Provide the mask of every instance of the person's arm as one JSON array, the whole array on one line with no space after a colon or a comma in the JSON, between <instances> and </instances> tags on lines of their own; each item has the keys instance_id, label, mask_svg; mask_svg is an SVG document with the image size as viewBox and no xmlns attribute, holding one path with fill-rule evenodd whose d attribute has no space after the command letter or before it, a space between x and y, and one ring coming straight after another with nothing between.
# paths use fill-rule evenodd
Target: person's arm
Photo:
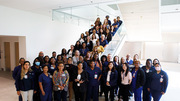
<instances>
[{"instance_id":1,"label":"person's arm","mask_svg":"<svg viewBox=\"0 0 180 101\"><path fill-rule=\"evenodd\" d=\"M168 76L164 71L164 80L163 81L164 85L163 89L164 88L162 92L161 91L162 94L166 93L166 91L168 84Z\"/></svg>"},{"instance_id":2,"label":"person's arm","mask_svg":"<svg viewBox=\"0 0 180 101\"><path fill-rule=\"evenodd\" d=\"M146 79L144 71L141 69L141 85L142 87L145 83Z\"/></svg>"},{"instance_id":3,"label":"person's arm","mask_svg":"<svg viewBox=\"0 0 180 101\"><path fill-rule=\"evenodd\" d=\"M132 75L130 71L128 74L129 84L131 84L132 80Z\"/></svg>"},{"instance_id":4,"label":"person's arm","mask_svg":"<svg viewBox=\"0 0 180 101\"><path fill-rule=\"evenodd\" d=\"M39 76L39 86L42 94L44 97L45 93L42 85L42 76Z\"/></svg>"},{"instance_id":5,"label":"person's arm","mask_svg":"<svg viewBox=\"0 0 180 101\"><path fill-rule=\"evenodd\" d=\"M102 74L102 72L99 68L99 76L98 81L100 81Z\"/></svg>"},{"instance_id":6,"label":"person's arm","mask_svg":"<svg viewBox=\"0 0 180 101\"><path fill-rule=\"evenodd\" d=\"M13 76L12 74L14 80L16 80L16 77L18 72L17 67L15 67L13 72Z\"/></svg>"},{"instance_id":7,"label":"person's arm","mask_svg":"<svg viewBox=\"0 0 180 101\"><path fill-rule=\"evenodd\" d=\"M62 86L65 86L63 87L68 86L69 80L69 74L66 70L65 73L67 77L65 84Z\"/></svg>"},{"instance_id":8,"label":"person's arm","mask_svg":"<svg viewBox=\"0 0 180 101\"><path fill-rule=\"evenodd\" d=\"M57 85L55 83L55 79L56 75L55 75L57 71L54 71L52 79L54 85Z\"/></svg>"},{"instance_id":9,"label":"person's arm","mask_svg":"<svg viewBox=\"0 0 180 101\"><path fill-rule=\"evenodd\" d=\"M21 76L20 75L21 71L19 71L17 75L15 83L17 94L18 95L20 96L21 92L20 94L20 82Z\"/></svg>"}]
</instances>

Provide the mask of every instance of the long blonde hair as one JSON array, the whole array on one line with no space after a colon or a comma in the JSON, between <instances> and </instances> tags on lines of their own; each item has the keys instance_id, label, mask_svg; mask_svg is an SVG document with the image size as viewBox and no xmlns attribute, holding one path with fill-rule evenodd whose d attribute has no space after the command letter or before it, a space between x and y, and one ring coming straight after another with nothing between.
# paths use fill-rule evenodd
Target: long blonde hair
<instances>
[{"instance_id":1,"label":"long blonde hair","mask_svg":"<svg viewBox=\"0 0 180 101\"><path fill-rule=\"evenodd\" d=\"M29 63L29 67L30 65L30 62L29 61L25 61L22 68L21 69L21 81L25 75L24 65L27 63ZM28 71L31 72L32 70L30 67L29 68Z\"/></svg>"}]
</instances>

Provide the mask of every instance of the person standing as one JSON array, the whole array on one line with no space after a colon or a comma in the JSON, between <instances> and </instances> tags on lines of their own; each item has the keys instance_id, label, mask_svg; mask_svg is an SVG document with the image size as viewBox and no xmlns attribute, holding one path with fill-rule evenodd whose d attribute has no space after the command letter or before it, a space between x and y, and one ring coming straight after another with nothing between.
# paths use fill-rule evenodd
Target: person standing
<instances>
[{"instance_id":1,"label":"person standing","mask_svg":"<svg viewBox=\"0 0 180 101\"><path fill-rule=\"evenodd\" d=\"M73 87L75 94L75 101L85 101L85 96L87 87L88 75L86 71L84 70L83 69L83 64L80 60L77 64L77 68L73 73Z\"/></svg>"},{"instance_id":2,"label":"person standing","mask_svg":"<svg viewBox=\"0 0 180 101\"><path fill-rule=\"evenodd\" d=\"M143 87L143 101L151 101L151 95L149 90L148 92L148 84L150 83L149 79L150 81L150 78L155 70L153 66L152 65L152 60L151 59L147 59L146 62L146 66L143 66L142 69L144 70L146 78L146 81Z\"/></svg>"},{"instance_id":3,"label":"person standing","mask_svg":"<svg viewBox=\"0 0 180 101\"><path fill-rule=\"evenodd\" d=\"M64 69L64 65L63 62L59 62L61 63L58 63L58 69L56 70L55 71L53 75L53 79L52 77L53 83L54 97L54 101L61 101L62 98L62 101L67 101L67 95L68 87L69 79L69 75L67 71L67 70Z\"/></svg>"},{"instance_id":4,"label":"person standing","mask_svg":"<svg viewBox=\"0 0 180 101\"><path fill-rule=\"evenodd\" d=\"M134 95L134 100L137 101L141 101L142 99L141 95L143 86L145 82L145 75L144 71L140 68L140 61L139 60L135 60L134 62L134 66L135 66L132 70L132 77L133 75L132 82L132 88Z\"/></svg>"},{"instance_id":5,"label":"person standing","mask_svg":"<svg viewBox=\"0 0 180 101\"><path fill-rule=\"evenodd\" d=\"M167 73L163 70L162 71L160 63L156 63L155 65L154 63L155 69L155 71L152 75L150 81L149 85L150 83L150 85L148 90L150 91L152 96L154 100L155 101L160 101L160 100L162 96L163 95L165 94L167 89L168 83L168 77Z\"/></svg>"},{"instance_id":6,"label":"person standing","mask_svg":"<svg viewBox=\"0 0 180 101\"><path fill-rule=\"evenodd\" d=\"M43 69L43 73L39 76L39 81L40 93L40 97L41 101L52 101L52 77L48 72L48 65L45 65L41 68Z\"/></svg>"},{"instance_id":7,"label":"person standing","mask_svg":"<svg viewBox=\"0 0 180 101\"><path fill-rule=\"evenodd\" d=\"M108 63L108 65L105 75L105 80L106 84L105 89L105 101L108 101L109 97L108 99L108 92L110 92L110 97L111 101L114 101L114 91L117 84L118 74L117 70L116 70L114 65L112 61Z\"/></svg>"},{"instance_id":8,"label":"person standing","mask_svg":"<svg viewBox=\"0 0 180 101\"><path fill-rule=\"evenodd\" d=\"M23 101L33 101L33 97L34 83L34 78L35 74L33 72L30 67L30 63L29 61L25 61L21 70L21 71L18 72L16 79L16 84L15 82L16 86L16 90L18 95L20 96L21 93L22 97Z\"/></svg>"},{"instance_id":9,"label":"person standing","mask_svg":"<svg viewBox=\"0 0 180 101\"><path fill-rule=\"evenodd\" d=\"M129 101L130 85L132 81L132 75L129 69L129 65L127 63L123 63L122 66L121 77L120 75L121 80L121 84L120 89L123 101Z\"/></svg>"},{"instance_id":10,"label":"person standing","mask_svg":"<svg viewBox=\"0 0 180 101\"><path fill-rule=\"evenodd\" d=\"M93 101L99 101L98 97L99 89L99 81L101 77L101 72L100 68L96 67L95 68L95 64L94 61L90 61L90 67L86 69L86 70L88 74L88 78L87 91L86 101L90 101L91 99L91 97L93 97Z\"/></svg>"},{"instance_id":11,"label":"person standing","mask_svg":"<svg viewBox=\"0 0 180 101\"><path fill-rule=\"evenodd\" d=\"M16 80L16 79L18 72L20 72L23 66L25 59L24 58L20 58L19 60L19 64L21 65L15 67L13 71L13 75L12 75L14 80ZM22 96L20 94L19 99L19 101L22 101Z\"/></svg>"}]
</instances>

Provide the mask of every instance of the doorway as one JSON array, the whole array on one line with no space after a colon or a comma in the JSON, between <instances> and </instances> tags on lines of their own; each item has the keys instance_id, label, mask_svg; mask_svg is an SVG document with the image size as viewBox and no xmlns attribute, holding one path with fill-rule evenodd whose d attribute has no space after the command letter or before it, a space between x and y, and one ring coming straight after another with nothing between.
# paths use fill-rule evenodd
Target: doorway
<instances>
[{"instance_id":1,"label":"doorway","mask_svg":"<svg viewBox=\"0 0 180 101\"><path fill-rule=\"evenodd\" d=\"M5 60L5 69L6 71L10 71L11 70L10 66L11 68L11 64L10 53L10 42L4 42L4 46L5 58L4 56Z\"/></svg>"}]
</instances>

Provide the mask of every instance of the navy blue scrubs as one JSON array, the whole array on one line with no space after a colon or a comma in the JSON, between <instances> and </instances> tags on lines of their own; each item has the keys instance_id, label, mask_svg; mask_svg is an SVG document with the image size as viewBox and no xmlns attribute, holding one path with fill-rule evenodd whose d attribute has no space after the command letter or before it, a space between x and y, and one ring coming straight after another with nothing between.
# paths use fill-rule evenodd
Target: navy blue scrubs
<instances>
[{"instance_id":1,"label":"navy blue scrubs","mask_svg":"<svg viewBox=\"0 0 180 101\"><path fill-rule=\"evenodd\" d=\"M40 95L41 101L51 101L52 99L52 79L49 74L47 77L43 72L39 77L39 82L41 82L43 87L43 89L45 93L46 94L43 96L41 91Z\"/></svg>"},{"instance_id":2,"label":"navy blue scrubs","mask_svg":"<svg viewBox=\"0 0 180 101\"><path fill-rule=\"evenodd\" d=\"M108 44L108 41L106 40L102 41L104 42L100 41L100 45L104 46L103 47Z\"/></svg>"},{"instance_id":3,"label":"navy blue scrubs","mask_svg":"<svg viewBox=\"0 0 180 101\"><path fill-rule=\"evenodd\" d=\"M142 87L136 88L137 75L138 69L135 73L135 69L133 69L132 74L133 78L132 79L132 89L134 93L134 100L137 101L141 101L142 97L141 99Z\"/></svg>"},{"instance_id":4,"label":"navy blue scrubs","mask_svg":"<svg viewBox=\"0 0 180 101\"><path fill-rule=\"evenodd\" d=\"M161 70L161 71L158 75L156 70L151 77L150 82L150 91L152 96L154 100L155 101L160 101L161 97L162 97L162 93L160 92L164 92L165 94L168 84L168 76L165 71Z\"/></svg>"},{"instance_id":5,"label":"navy blue scrubs","mask_svg":"<svg viewBox=\"0 0 180 101\"><path fill-rule=\"evenodd\" d=\"M49 71L50 75L53 75L54 71L57 70L57 66L55 66L55 69L50 63L48 66L48 73Z\"/></svg>"},{"instance_id":6,"label":"navy blue scrubs","mask_svg":"<svg viewBox=\"0 0 180 101\"><path fill-rule=\"evenodd\" d=\"M95 67L94 67L93 71L90 67L86 69L86 70L88 74L88 79L87 94L86 101L90 101L91 99L91 97L93 97L93 101L99 101L98 97L99 93L98 95L99 91L99 83L98 79L99 77L102 73L100 69L101 68ZM94 76L97 75L97 77Z\"/></svg>"},{"instance_id":7,"label":"navy blue scrubs","mask_svg":"<svg viewBox=\"0 0 180 101\"><path fill-rule=\"evenodd\" d=\"M129 65L133 65L133 60L127 61L126 59L126 63Z\"/></svg>"},{"instance_id":8,"label":"navy blue scrubs","mask_svg":"<svg viewBox=\"0 0 180 101\"><path fill-rule=\"evenodd\" d=\"M86 55L89 50L88 48L84 49L80 48L82 49L79 50L82 56L86 56Z\"/></svg>"},{"instance_id":9,"label":"navy blue scrubs","mask_svg":"<svg viewBox=\"0 0 180 101\"><path fill-rule=\"evenodd\" d=\"M35 83L34 90L37 91L33 96L33 101L40 101L40 90L38 81L40 74L41 76L42 70L41 66L39 66L39 68L34 67L36 66L32 66L31 68L35 74L35 79L34 77L35 81L34 85Z\"/></svg>"},{"instance_id":10,"label":"navy blue scrubs","mask_svg":"<svg viewBox=\"0 0 180 101\"><path fill-rule=\"evenodd\" d=\"M12 75L14 80L16 80L17 74L18 76L18 72L21 71L21 65L17 66L16 66L13 71L13 75ZM22 96L20 94L19 98L19 101L22 101Z\"/></svg>"},{"instance_id":11,"label":"navy blue scrubs","mask_svg":"<svg viewBox=\"0 0 180 101\"><path fill-rule=\"evenodd\" d=\"M151 96L150 91L146 90L148 89L148 85L150 82L150 78L154 72L155 70L156 69L152 66L150 69L146 69L146 66L143 66L142 68L145 73L146 79L146 81L143 87L143 101L151 101Z\"/></svg>"}]
</instances>

